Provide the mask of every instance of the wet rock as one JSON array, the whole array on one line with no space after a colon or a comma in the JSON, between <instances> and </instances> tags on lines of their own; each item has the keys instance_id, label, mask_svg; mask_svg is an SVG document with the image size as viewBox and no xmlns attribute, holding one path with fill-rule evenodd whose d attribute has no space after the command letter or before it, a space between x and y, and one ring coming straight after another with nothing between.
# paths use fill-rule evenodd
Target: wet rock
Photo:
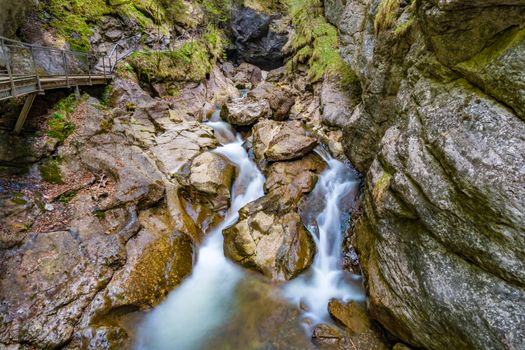
<instances>
[{"instance_id":1,"label":"wet rock","mask_svg":"<svg viewBox=\"0 0 525 350\"><path fill-rule=\"evenodd\" d=\"M237 97L239 92L237 88L232 83L223 73L218 67L214 67L206 84L207 91L206 98L206 103L214 105L221 105L225 103L230 99Z\"/></svg>"},{"instance_id":2,"label":"wet rock","mask_svg":"<svg viewBox=\"0 0 525 350\"><path fill-rule=\"evenodd\" d=\"M265 100L241 99L235 99L222 106L221 113L221 118L227 121L231 124L241 126L253 125L260 119L268 117L271 115L271 111L269 102Z\"/></svg>"},{"instance_id":3,"label":"wet rock","mask_svg":"<svg viewBox=\"0 0 525 350\"><path fill-rule=\"evenodd\" d=\"M274 280L289 280L310 266L314 257L316 246L310 234L303 225L299 216L294 210L294 201L298 194L292 195L288 194L283 191L276 191L243 207L239 212L240 217L237 224L223 231L224 239L224 252L227 257L247 268L255 270ZM300 191L298 188L290 191Z\"/></svg>"},{"instance_id":4,"label":"wet rock","mask_svg":"<svg viewBox=\"0 0 525 350\"><path fill-rule=\"evenodd\" d=\"M522 330L525 301L523 254L523 240L517 239L524 228L523 205L523 155L525 127L519 102L522 98L520 71L523 62L515 55L520 52L524 5L513 0L503 7L501 2L452 0L446 2L420 1L415 8L401 4L394 24L375 33L372 21L376 14L378 2L348 1L339 22L345 57L366 89L345 128L345 150L350 159L366 175L364 214L357 226L356 245L369 296L369 313L391 332L411 346L433 349L454 348L523 348L525 344ZM442 329L448 330L439 337L434 335ZM397 37L401 25L406 34Z\"/></svg>"},{"instance_id":5,"label":"wet rock","mask_svg":"<svg viewBox=\"0 0 525 350\"><path fill-rule=\"evenodd\" d=\"M345 127L351 117L353 109L356 104L352 99L352 95L347 87L345 88L340 87L336 81L330 80L323 81L320 95L322 122L330 126L341 128Z\"/></svg>"},{"instance_id":6,"label":"wet rock","mask_svg":"<svg viewBox=\"0 0 525 350\"><path fill-rule=\"evenodd\" d=\"M236 51L239 60L248 62L266 70L274 69L283 65L284 58L281 50L288 40L287 33L278 33L270 26L274 18L246 7L241 7L236 9L232 16L233 20L231 24Z\"/></svg>"},{"instance_id":7,"label":"wet rock","mask_svg":"<svg viewBox=\"0 0 525 350\"><path fill-rule=\"evenodd\" d=\"M248 89L257 86L261 82L262 78L262 72L260 68L251 64L243 62L230 73L230 77L236 86L240 88L246 88Z\"/></svg>"},{"instance_id":8,"label":"wet rock","mask_svg":"<svg viewBox=\"0 0 525 350\"><path fill-rule=\"evenodd\" d=\"M340 341L343 336L339 330L335 327L327 324L321 324L315 328L312 335L312 339L313 343L324 348L333 349L338 349Z\"/></svg>"},{"instance_id":9,"label":"wet rock","mask_svg":"<svg viewBox=\"0 0 525 350\"><path fill-rule=\"evenodd\" d=\"M235 167L226 159L220 155L210 152L205 152L193 159L189 165L187 171L183 170L181 175L177 176L179 181L194 200L204 205L214 211L220 211L228 208L230 201L230 191L235 171Z\"/></svg>"},{"instance_id":10,"label":"wet rock","mask_svg":"<svg viewBox=\"0 0 525 350\"><path fill-rule=\"evenodd\" d=\"M159 167L164 173L170 177L174 176L187 162L199 154L203 152L218 146L218 142L213 135L212 129L197 122L185 122L174 125L167 131L156 138L156 146L150 149L159 162Z\"/></svg>"},{"instance_id":11,"label":"wet rock","mask_svg":"<svg viewBox=\"0 0 525 350\"><path fill-rule=\"evenodd\" d=\"M35 202L27 196L19 192L9 192L5 193L0 193L0 249L10 248L22 242L41 211L41 210Z\"/></svg>"},{"instance_id":12,"label":"wet rock","mask_svg":"<svg viewBox=\"0 0 525 350\"><path fill-rule=\"evenodd\" d=\"M102 350L123 349L129 347L129 337L125 330L119 327L111 326L104 326L96 328L91 327L84 330L81 334L76 337L70 347L73 348L77 347L81 349L92 350Z\"/></svg>"},{"instance_id":13,"label":"wet rock","mask_svg":"<svg viewBox=\"0 0 525 350\"><path fill-rule=\"evenodd\" d=\"M368 330L371 326L370 320L367 314L365 306L353 301L345 303L337 299L331 299L328 305L328 310L331 317L341 325L347 328L351 334L358 334L363 333Z\"/></svg>"},{"instance_id":14,"label":"wet rock","mask_svg":"<svg viewBox=\"0 0 525 350\"><path fill-rule=\"evenodd\" d=\"M305 335L304 330L300 322L301 314L298 309L282 298L279 287L273 283L254 274L247 274L239 283L235 289L236 311L228 322L226 322L213 332L211 339L201 348L208 349L225 350L232 349L255 350L259 349L286 350L312 350L316 348Z\"/></svg>"},{"instance_id":15,"label":"wet rock","mask_svg":"<svg viewBox=\"0 0 525 350\"><path fill-rule=\"evenodd\" d=\"M154 306L161 300L191 272L193 259L193 244L191 239L188 235L174 231L172 220L164 208L157 208L141 212L139 219L142 229L126 243L127 261L123 268L117 271L106 288L93 299L81 323L86 327L90 324L96 324L111 317Z\"/></svg>"},{"instance_id":16,"label":"wet rock","mask_svg":"<svg viewBox=\"0 0 525 350\"><path fill-rule=\"evenodd\" d=\"M287 89L267 82L263 82L254 89L249 92L248 96L256 100L265 99L269 101L272 112L272 119L280 121L287 119L292 108L295 103L295 97L293 93Z\"/></svg>"},{"instance_id":17,"label":"wet rock","mask_svg":"<svg viewBox=\"0 0 525 350\"><path fill-rule=\"evenodd\" d=\"M299 122L280 122L268 120L264 120L256 124L254 128L253 138L254 152L256 159L260 162L265 160L270 161L280 161L297 159L302 157L314 149L317 144L317 140L311 136L307 136L306 132Z\"/></svg>"},{"instance_id":18,"label":"wet rock","mask_svg":"<svg viewBox=\"0 0 525 350\"><path fill-rule=\"evenodd\" d=\"M0 343L23 343L41 347L54 348L62 346L69 340L81 315L96 293L108 283L113 271L111 261L122 260L122 252L112 239L94 231L91 237L81 238L73 231L59 231L46 233L30 234L25 242L19 248L1 252L0 269L3 277L0 282L2 312L3 320L0 324ZM105 257L93 253L96 245L98 252L106 251Z\"/></svg>"},{"instance_id":19,"label":"wet rock","mask_svg":"<svg viewBox=\"0 0 525 350\"><path fill-rule=\"evenodd\" d=\"M289 185L293 185L301 189L301 193L304 194L311 192L315 186L317 179L317 175L325 169L326 164L318 155L311 153L299 160L284 162L276 162L269 165L264 171L266 179L264 187L266 193L270 192L279 188L285 187Z\"/></svg>"}]
</instances>

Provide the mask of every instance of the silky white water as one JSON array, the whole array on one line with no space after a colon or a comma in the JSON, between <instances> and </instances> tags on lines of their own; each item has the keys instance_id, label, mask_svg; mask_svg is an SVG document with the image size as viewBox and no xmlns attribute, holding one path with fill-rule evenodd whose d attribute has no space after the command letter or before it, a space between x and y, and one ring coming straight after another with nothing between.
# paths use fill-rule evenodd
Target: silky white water
<instances>
[{"instance_id":1,"label":"silky white water","mask_svg":"<svg viewBox=\"0 0 525 350\"><path fill-rule=\"evenodd\" d=\"M138 331L136 350L188 350L199 349L206 340L206 336L214 329L224 323L228 318L234 296L233 291L243 274L239 267L228 261L223 254L223 247L222 230L238 220L238 209L264 195L263 187L264 178L243 147L243 142L239 136L233 137L234 133L226 123L217 122L208 124L218 133L224 134L224 139L231 141L214 151L226 157L237 166L238 174L233 188L231 207L223 222L211 231L199 251L197 262L190 277L185 280L177 289L170 293L166 301L154 309L146 318Z\"/></svg>"},{"instance_id":2,"label":"silky white water","mask_svg":"<svg viewBox=\"0 0 525 350\"><path fill-rule=\"evenodd\" d=\"M330 299L334 298L360 301L364 300L365 296L358 283L351 283L352 279L358 279L359 277L343 271L341 267L341 253L344 236L344 223L351 208L343 206L343 200L354 199L358 190L359 182L355 172L343 163L335 159L326 151L322 148L317 148L317 153L324 159L328 166L326 170L319 176L318 182L313 192L308 196L315 201L323 201L323 205L314 206L309 215L315 218L313 226L307 228L313 234L317 247L317 253L311 268L304 274L285 286L284 293L287 298L295 303L306 306L305 318L310 320L309 325L310 329L317 324L328 321L329 317L327 309L327 305Z\"/></svg>"}]
</instances>

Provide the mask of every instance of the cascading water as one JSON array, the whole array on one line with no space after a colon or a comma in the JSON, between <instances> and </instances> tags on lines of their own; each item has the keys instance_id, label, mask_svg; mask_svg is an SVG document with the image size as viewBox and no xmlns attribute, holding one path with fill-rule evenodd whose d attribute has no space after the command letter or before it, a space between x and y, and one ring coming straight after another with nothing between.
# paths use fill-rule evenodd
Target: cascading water
<instances>
[{"instance_id":1,"label":"cascading water","mask_svg":"<svg viewBox=\"0 0 525 350\"><path fill-rule=\"evenodd\" d=\"M207 341L220 327L229 322L235 301L235 290L241 280L247 277L244 270L224 258L222 230L238 221L238 211L245 205L264 195L263 187L265 179L243 147L243 140L228 124L220 120L220 109L216 109L207 125L213 129L222 146L213 151L224 156L237 166L238 174L232 190L231 206L223 222L210 232L200 249L197 262L190 277L168 296L167 300L147 315L138 330L136 350L193 350L207 348ZM302 304L308 308L304 316L308 320L309 329L317 324L328 321L327 304L332 297L347 300L365 300L357 277L342 271L340 264L344 225L352 208L359 183L357 175L350 167L335 159L322 147L316 150L329 166L320 176L316 187L307 197L305 223L313 234L318 250L312 266L305 274L283 286L283 295L296 305ZM246 98L247 91L241 91L240 99Z\"/></svg>"},{"instance_id":2,"label":"cascading water","mask_svg":"<svg viewBox=\"0 0 525 350\"><path fill-rule=\"evenodd\" d=\"M305 317L310 320L309 325L310 327L328 320L327 305L330 299L335 298L346 300L364 300L365 296L358 282L359 277L342 271L340 262L343 242L343 227L358 190L359 182L356 174L350 167L335 159L326 151L322 148L317 148L317 153L328 163L328 168L320 175L316 187L309 197L314 202L322 201L322 205L314 205L308 214L312 219L308 229L312 232L318 232L313 236L317 246L317 254L310 270L284 287L284 295L297 304L302 303L307 309ZM345 199L349 204L344 205Z\"/></svg>"},{"instance_id":3,"label":"cascading water","mask_svg":"<svg viewBox=\"0 0 525 350\"><path fill-rule=\"evenodd\" d=\"M180 286L168 296L167 300L148 315L139 329L136 350L186 350L199 349L206 340L206 335L224 322L228 318L231 305L233 301L233 291L243 274L240 269L224 257L223 250L222 230L238 220L238 209L264 195L263 187L264 178L243 147L243 140L238 136L231 139L234 133L226 123L215 122L209 124L215 131L231 141L214 151L228 158L237 166L238 174L233 189L231 207L223 222L210 233L199 251L198 260L190 277Z\"/></svg>"}]
</instances>

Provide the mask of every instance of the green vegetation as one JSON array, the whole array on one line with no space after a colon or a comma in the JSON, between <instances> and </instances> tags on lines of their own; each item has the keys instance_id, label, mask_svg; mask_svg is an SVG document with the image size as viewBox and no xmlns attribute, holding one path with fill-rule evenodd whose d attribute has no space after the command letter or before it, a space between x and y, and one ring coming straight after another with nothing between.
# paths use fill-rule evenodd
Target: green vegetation
<instances>
[{"instance_id":1,"label":"green vegetation","mask_svg":"<svg viewBox=\"0 0 525 350\"><path fill-rule=\"evenodd\" d=\"M96 217L100 219L104 219L106 216L106 215L105 211L98 209L93 212L93 213Z\"/></svg>"},{"instance_id":2,"label":"green vegetation","mask_svg":"<svg viewBox=\"0 0 525 350\"><path fill-rule=\"evenodd\" d=\"M352 83L355 79L355 75L349 65L344 61L339 52L339 42L337 29L326 21L323 14L322 4L320 0L288 0L288 7L295 29L295 33L292 44L295 52L294 58L288 62L288 71L294 71L297 64L307 64L309 77L312 82L316 82L325 77L337 77L341 84L346 85Z\"/></svg>"},{"instance_id":3,"label":"green vegetation","mask_svg":"<svg viewBox=\"0 0 525 350\"><path fill-rule=\"evenodd\" d=\"M73 94L59 101L54 107L55 112L48 120L48 136L49 136L57 140L59 144L62 144L68 136L72 134L76 126L71 122L67 120L67 115L75 110L78 104L74 94Z\"/></svg>"},{"instance_id":4,"label":"green vegetation","mask_svg":"<svg viewBox=\"0 0 525 350\"><path fill-rule=\"evenodd\" d=\"M15 204L19 205L23 205L27 203L28 202L24 199L25 195L23 193L19 192L13 192L13 197L12 195L11 201Z\"/></svg>"},{"instance_id":5,"label":"green vegetation","mask_svg":"<svg viewBox=\"0 0 525 350\"><path fill-rule=\"evenodd\" d=\"M58 201L65 205L69 204L70 201L76 196L77 192L75 191L71 191L62 194L58 197Z\"/></svg>"},{"instance_id":6,"label":"green vegetation","mask_svg":"<svg viewBox=\"0 0 525 350\"><path fill-rule=\"evenodd\" d=\"M233 4L233 0L200 0L200 3L204 10L205 11L208 22L209 23L216 27L222 22L227 22L230 18L230 11Z\"/></svg>"},{"instance_id":7,"label":"green vegetation","mask_svg":"<svg viewBox=\"0 0 525 350\"><path fill-rule=\"evenodd\" d=\"M136 22L142 30L151 29L166 23L162 30L166 32L170 22L175 22L185 25L192 25L192 20L188 17L186 6L182 0L125 0L121 1L111 0L50 0L41 3L42 9L53 17L49 24L71 45L71 49L86 52L90 50L89 38L92 33L92 27L105 15L118 15L130 21Z\"/></svg>"},{"instance_id":8,"label":"green vegetation","mask_svg":"<svg viewBox=\"0 0 525 350\"><path fill-rule=\"evenodd\" d=\"M59 166L59 161L56 159L47 159L41 163L39 167L40 173L43 179L49 183L58 184L62 184L63 182L60 171Z\"/></svg>"},{"instance_id":9,"label":"green vegetation","mask_svg":"<svg viewBox=\"0 0 525 350\"><path fill-rule=\"evenodd\" d=\"M375 34L378 36L379 32L388 30L392 28L400 16L403 10L406 9L411 16L405 21L397 26L394 30L394 35L398 38L404 36L410 29L414 22L414 17L416 1L412 0L409 0L410 5L402 9L401 6L401 0L383 0L379 6L374 21L374 26Z\"/></svg>"},{"instance_id":10,"label":"green vegetation","mask_svg":"<svg viewBox=\"0 0 525 350\"><path fill-rule=\"evenodd\" d=\"M281 8L283 4L281 0L244 0L243 2L244 6L251 8L258 11L269 13L271 13Z\"/></svg>"},{"instance_id":11,"label":"green vegetation","mask_svg":"<svg viewBox=\"0 0 525 350\"><path fill-rule=\"evenodd\" d=\"M217 60L223 56L224 51L227 41L221 31L217 29L212 25L209 25L206 31L198 40L186 42L178 50L157 52L153 51L137 52L128 58L129 63L137 74L140 80L150 82L197 81L204 79L207 73L211 71Z\"/></svg>"},{"instance_id":12,"label":"green vegetation","mask_svg":"<svg viewBox=\"0 0 525 350\"><path fill-rule=\"evenodd\" d=\"M374 25L375 33L378 34L382 30L386 30L392 27L397 20L400 8L400 0L383 0L380 4L376 15L374 21Z\"/></svg>"}]
</instances>

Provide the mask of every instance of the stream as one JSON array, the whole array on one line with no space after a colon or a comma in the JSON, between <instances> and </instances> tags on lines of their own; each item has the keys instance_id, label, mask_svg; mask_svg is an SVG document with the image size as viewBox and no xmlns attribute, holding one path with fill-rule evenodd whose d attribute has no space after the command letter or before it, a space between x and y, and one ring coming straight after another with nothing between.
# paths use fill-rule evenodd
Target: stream
<instances>
[{"instance_id":1,"label":"stream","mask_svg":"<svg viewBox=\"0 0 525 350\"><path fill-rule=\"evenodd\" d=\"M217 113L206 124L214 129L216 135L222 146L213 151L231 160L238 172L232 191L231 206L223 222L211 230L199 250L192 274L179 287L172 291L164 302L146 315L138 327L135 350L255 349L272 340L265 337L281 337L277 341L281 347L272 343L275 348L292 349L303 349L314 348L309 339L313 326L330 321L326 307L331 297L346 300L364 300L360 277L341 270L341 257L344 229L354 204L359 185L358 174L347 165L335 159L320 146L315 150L329 165L319 177L316 187L306 200L307 211L303 216L303 221L314 237L318 252L311 268L298 278L280 286L266 281L262 278L237 266L224 257L222 230L237 222L239 209L264 195L264 177L243 146L244 140L226 123L219 120ZM279 326L287 331L279 336ZM280 325L289 322L288 326Z\"/></svg>"}]
</instances>

